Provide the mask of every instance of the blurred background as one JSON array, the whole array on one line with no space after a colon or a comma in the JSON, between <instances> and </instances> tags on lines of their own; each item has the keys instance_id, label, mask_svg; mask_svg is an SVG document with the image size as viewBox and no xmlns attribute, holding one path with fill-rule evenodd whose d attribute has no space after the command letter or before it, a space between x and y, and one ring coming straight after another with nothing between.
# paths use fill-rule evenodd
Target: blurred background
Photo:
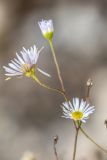
<instances>
[{"instance_id":1,"label":"blurred background","mask_svg":"<svg viewBox=\"0 0 107 160\"><path fill-rule=\"evenodd\" d=\"M72 159L73 146L74 140L74 134L75 132L73 126L72 121L61 118L62 112L60 106L64 99L59 95L44 89L30 79L28 78L19 78L21 79L14 78L9 81L5 81L4 71L1 67L6 64L15 57L15 52L19 53L23 46L26 48L36 44L38 48L45 47L40 56L39 61L39 67L51 74L52 78L48 78L38 74L41 80L50 85L59 88L60 86L57 76L56 69L53 62L52 57L48 43L43 37L38 26L38 21L45 19L51 19L53 20L55 32L54 37L54 43L66 90L70 97L84 97L86 93L86 89L85 85L88 78L92 78L94 84L91 93L91 103L96 106L96 110L84 126L85 130L102 146L107 149L107 131L103 121L107 118L107 0L53 0L55 1L47 0L0 0L0 160L19 160L25 152L29 151L34 153L37 160L43 159L46 160L55 159L53 151L53 138L56 134L59 135L59 141L57 147L60 160L68 160ZM107 155L101 152L87 139L81 134L78 141L77 158L79 160L107 160Z\"/></svg>"}]
</instances>

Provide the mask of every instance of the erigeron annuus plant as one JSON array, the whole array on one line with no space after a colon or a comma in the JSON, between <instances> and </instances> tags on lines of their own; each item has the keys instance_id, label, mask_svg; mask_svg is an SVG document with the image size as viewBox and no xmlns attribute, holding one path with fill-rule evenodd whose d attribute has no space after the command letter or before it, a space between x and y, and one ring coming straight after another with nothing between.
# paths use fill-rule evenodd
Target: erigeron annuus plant
<instances>
[{"instance_id":1,"label":"erigeron annuus plant","mask_svg":"<svg viewBox=\"0 0 107 160\"><path fill-rule=\"evenodd\" d=\"M4 66L2 67L4 68L6 72L5 74L8 78L5 79L8 80L15 76L20 77L27 76L25 77L31 78L35 81L41 86L51 91L53 91L57 92L63 96L65 102L63 102L61 106L63 111L63 113L62 117L73 120L75 132L74 148L72 160L75 160L76 155L77 143L79 131L81 131L83 134L85 136L93 143L99 148L106 153L107 153L107 150L106 150L94 141L84 130L82 126L83 123L86 123L87 120L91 114L93 114L95 107L90 104L89 100L89 96L90 90L93 84L90 78L89 80L88 80L86 85L87 87L87 94L85 98L86 99L80 99L76 97L77 98L71 98L71 100L67 97L67 93L65 89L59 66L55 52L52 40L53 40L54 30L53 24L52 20L43 20L39 22L38 21L39 26L44 38L48 41L50 46L53 57L54 62L56 67L56 69L60 84L61 84L61 89L58 89L48 86L49 85L42 83L37 74L37 70L46 76L50 77L50 75L39 68L37 62L39 57L39 53L42 51L43 47L42 47L39 51L35 45L29 49L25 49L24 46L22 51L20 51L20 55L16 53L16 58L13 58L15 59L10 61L12 62L8 64L8 67ZM56 159L57 160L58 160L58 156L55 145L57 144L58 139L57 135L54 139L54 151Z\"/></svg>"}]
</instances>

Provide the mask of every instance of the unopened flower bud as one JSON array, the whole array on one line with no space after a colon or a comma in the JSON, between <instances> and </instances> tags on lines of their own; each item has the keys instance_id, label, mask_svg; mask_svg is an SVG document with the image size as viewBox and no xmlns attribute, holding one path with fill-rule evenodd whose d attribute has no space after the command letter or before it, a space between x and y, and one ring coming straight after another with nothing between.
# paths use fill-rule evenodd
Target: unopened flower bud
<instances>
[{"instance_id":1,"label":"unopened flower bud","mask_svg":"<svg viewBox=\"0 0 107 160\"><path fill-rule=\"evenodd\" d=\"M45 38L48 40L52 40L54 31L53 27L53 23L52 20L43 20L39 22L38 21L39 26L44 37Z\"/></svg>"},{"instance_id":2,"label":"unopened flower bud","mask_svg":"<svg viewBox=\"0 0 107 160\"><path fill-rule=\"evenodd\" d=\"M92 79L90 78L89 78L86 84L87 87L92 87L93 85Z\"/></svg>"},{"instance_id":3,"label":"unopened flower bud","mask_svg":"<svg viewBox=\"0 0 107 160\"><path fill-rule=\"evenodd\" d=\"M58 141L59 138L57 134L55 137L54 135L54 144L56 145Z\"/></svg>"}]
</instances>

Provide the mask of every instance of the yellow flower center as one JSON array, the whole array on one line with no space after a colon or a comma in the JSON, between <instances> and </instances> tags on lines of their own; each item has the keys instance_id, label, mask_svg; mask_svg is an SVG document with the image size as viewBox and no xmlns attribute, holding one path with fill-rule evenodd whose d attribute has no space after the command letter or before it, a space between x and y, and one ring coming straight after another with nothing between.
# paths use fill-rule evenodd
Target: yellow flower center
<instances>
[{"instance_id":1,"label":"yellow flower center","mask_svg":"<svg viewBox=\"0 0 107 160\"><path fill-rule=\"evenodd\" d=\"M30 65L28 64L23 64L21 68L22 72L25 73L30 70Z\"/></svg>"},{"instance_id":2,"label":"yellow flower center","mask_svg":"<svg viewBox=\"0 0 107 160\"><path fill-rule=\"evenodd\" d=\"M83 113L79 111L76 111L71 113L71 117L75 120L81 120L82 116L83 118Z\"/></svg>"},{"instance_id":3,"label":"yellow flower center","mask_svg":"<svg viewBox=\"0 0 107 160\"><path fill-rule=\"evenodd\" d=\"M35 66L34 64L31 68L29 64L23 64L21 68L21 69L25 76L30 77L35 74Z\"/></svg>"}]
</instances>

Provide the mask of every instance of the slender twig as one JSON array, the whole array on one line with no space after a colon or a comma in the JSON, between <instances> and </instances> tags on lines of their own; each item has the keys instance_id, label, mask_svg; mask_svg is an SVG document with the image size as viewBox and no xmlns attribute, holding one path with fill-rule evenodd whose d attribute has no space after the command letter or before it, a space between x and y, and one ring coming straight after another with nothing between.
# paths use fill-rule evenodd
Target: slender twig
<instances>
[{"instance_id":1,"label":"slender twig","mask_svg":"<svg viewBox=\"0 0 107 160\"><path fill-rule=\"evenodd\" d=\"M65 92L65 90L63 82L61 75L61 74L58 62L57 61L56 55L54 49L53 45L52 40L49 40L49 42L52 53L56 67L58 76L62 89L63 92Z\"/></svg>"},{"instance_id":2,"label":"slender twig","mask_svg":"<svg viewBox=\"0 0 107 160\"><path fill-rule=\"evenodd\" d=\"M65 89L62 77L61 76L60 68L59 67L56 56L53 45L52 40L49 40L49 42L52 53L56 67L58 76L62 89L64 98L65 98L66 102L68 102L68 98L67 98ZM75 121L73 121L75 127L77 130L77 127L75 123ZM68 104L69 106L69 103Z\"/></svg>"},{"instance_id":3,"label":"slender twig","mask_svg":"<svg viewBox=\"0 0 107 160\"><path fill-rule=\"evenodd\" d=\"M80 128L81 132L94 144L104 152L107 153L107 150L102 147L93 140L82 128Z\"/></svg>"},{"instance_id":4,"label":"slender twig","mask_svg":"<svg viewBox=\"0 0 107 160\"><path fill-rule=\"evenodd\" d=\"M93 85L91 78L89 78L86 84L87 89L86 94L86 101L89 102L90 100L90 91Z\"/></svg>"},{"instance_id":5,"label":"slender twig","mask_svg":"<svg viewBox=\"0 0 107 160\"><path fill-rule=\"evenodd\" d=\"M73 158L72 160L75 160L76 153L77 147L77 142L79 130L79 128L77 128L76 131L75 138L74 145Z\"/></svg>"},{"instance_id":6,"label":"slender twig","mask_svg":"<svg viewBox=\"0 0 107 160\"><path fill-rule=\"evenodd\" d=\"M94 141L83 129L83 128L80 127L81 132L94 144L104 152L107 153L107 150L105 149ZM87 88L86 97L86 101L89 102L90 100L90 92L91 88L93 85L93 83L91 79L88 79L88 80L86 84Z\"/></svg>"},{"instance_id":7,"label":"slender twig","mask_svg":"<svg viewBox=\"0 0 107 160\"><path fill-rule=\"evenodd\" d=\"M54 91L62 95L63 95L63 96L65 100L66 102L67 100L65 93L59 89L53 88L45 84L38 79L36 75L32 75L32 78L41 86L49 90Z\"/></svg>"},{"instance_id":8,"label":"slender twig","mask_svg":"<svg viewBox=\"0 0 107 160\"><path fill-rule=\"evenodd\" d=\"M54 145L54 152L56 160L58 160L58 156L56 148L56 145Z\"/></svg>"},{"instance_id":9,"label":"slender twig","mask_svg":"<svg viewBox=\"0 0 107 160\"><path fill-rule=\"evenodd\" d=\"M86 97L86 101L90 101L89 100L90 88L91 87L87 86L87 90Z\"/></svg>"},{"instance_id":10,"label":"slender twig","mask_svg":"<svg viewBox=\"0 0 107 160\"><path fill-rule=\"evenodd\" d=\"M66 93L62 91L63 94L62 94L66 102L68 102L69 101L67 95L66 97Z\"/></svg>"},{"instance_id":11,"label":"slender twig","mask_svg":"<svg viewBox=\"0 0 107 160\"><path fill-rule=\"evenodd\" d=\"M55 159L58 160L58 155L56 147L56 145L58 141L58 137L57 134L54 138L53 147L54 151Z\"/></svg>"},{"instance_id":12,"label":"slender twig","mask_svg":"<svg viewBox=\"0 0 107 160\"><path fill-rule=\"evenodd\" d=\"M54 91L62 95L63 95L64 98L67 103L69 101L65 93L65 92L62 91L58 89L54 88L51 87L45 84L38 79L36 75L32 75L32 78L41 86L49 90ZM73 121L75 127L77 130L77 127L75 121ZM69 106L69 103L68 104Z\"/></svg>"},{"instance_id":13,"label":"slender twig","mask_svg":"<svg viewBox=\"0 0 107 160\"><path fill-rule=\"evenodd\" d=\"M54 60L54 62L56 66L58 76L62 89L62 91L58 89L52 88L47 85L46 85L43 83L34 75L32 77L37 83L43 87L45 87L47 89L55 91L63 95L64 98L67 103L69 101L66 95L66 93L63 81L61 75L60 69L58 64L56 56L53 45L52 40L49 40L49 42L52 53ZM75 120L74 122L73 120L76 131L76 133L74 145L73 160L75 160L76 151L77 147L77 141L79 129L79 126L78 128L75 122ZM56 143L54 143L54 152L56 159L57 160L58 160L58 156L56 148ZM69 103L68 104L69 106Z\"/></svg>"},{"instance_id":14,"label":"slender twig","mask_svg":"<svg viewBox=\"0 0 107 160\"><path fill-rule=\"evenodd\" d=\"M52 53L56 67L59 80L62 88L63 94L63 95L65 99L69 106L68 100L69 101L66 95L65 87L64 86L63 79L62 79L60 70L57 60L53 45L52 40L49 41L49 42ZM78 129L76 125L75 121L73 121L76 131L76 134L74 146L74 149L73 158L74 156L73 160L75 159L76 150L77 146L77 141L78 133Z\"/></svg>"}]
</instances>

